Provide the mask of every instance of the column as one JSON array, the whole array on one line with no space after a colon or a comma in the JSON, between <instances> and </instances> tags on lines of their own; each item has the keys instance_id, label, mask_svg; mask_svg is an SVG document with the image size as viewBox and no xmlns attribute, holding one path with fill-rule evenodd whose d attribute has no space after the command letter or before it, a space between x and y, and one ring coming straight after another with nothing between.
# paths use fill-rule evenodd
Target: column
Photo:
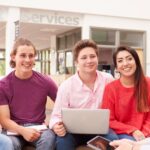
<instances>
[{"instance_id":1,"label":"column","mask_svg":"<svg viewBox=\"0 0 150 150\"><path fill-rule=\"evenodd\" d=\"M81 34L82 39L89 39L90 37L90 27L88 25L84 25L82 28L82 34L81 32L82 36Z\"/></svg>"},{"instance_id":2,"label":"column","mask_svg":"<svg viewBox=\"0 0 150 150\"><path fill-rule=\"evenodd\" d=\"M89 39L90 37L90 28L89 21L88 17L84 16L83 24L81 32L83 32L81 34L81 38L84 39Z\"/></svg>"},{"instance_id":3,"label":"column","mask_svg":"<svg viewBox=\"0 0 150 150\"><path fill-rule=\"evenodd\" d=\"M10 53L12 49L13 44L15 39L15 22L19 20L20 20L20 9L18 8L9 8L8 11L8 16L6 26L6 41L5 46L6 44L5 48L6 46L6 54L5 56L6 60L5 58L6 66L6 74L7 74L12 70L9 64L10 60Z\"/></svg>"}]
</instances>

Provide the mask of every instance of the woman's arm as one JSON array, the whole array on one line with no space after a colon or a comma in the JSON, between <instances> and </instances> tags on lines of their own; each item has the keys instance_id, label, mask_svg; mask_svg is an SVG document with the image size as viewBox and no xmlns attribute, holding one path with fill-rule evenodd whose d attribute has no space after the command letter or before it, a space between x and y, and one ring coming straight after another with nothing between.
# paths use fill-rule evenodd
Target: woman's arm
<instances>
[{"instance_id":1,"label":"woman's arm","mask_svg":"<svg viewBox=\"0 0 150 150\"><path fill-rule=\"evenodd\" d=\"M122 133L127 134L131 134L133 131L138 130L136 127L132 126L117 120L116 117L116 113L117 113L121 112L118 110L121 109L117 104L117 101L119 101L118 96L118 92L116 88L115 90L115 86L109 85L107 85L104 91L103 99L101 108L108 109L110 110L110 128L114 129L117 133L121 134ZM121 115L120 113L119 115Z\"/></svg>"}]
</instances>

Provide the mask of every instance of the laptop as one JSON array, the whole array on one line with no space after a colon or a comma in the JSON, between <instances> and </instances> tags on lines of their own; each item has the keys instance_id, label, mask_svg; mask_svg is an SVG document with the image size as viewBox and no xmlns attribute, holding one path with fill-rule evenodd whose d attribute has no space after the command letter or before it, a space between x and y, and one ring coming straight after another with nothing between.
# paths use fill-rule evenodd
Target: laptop
<instances>
[{"instance_id":1,"label":"laptop","mask_svg":"<svg viewBox=\"0 0 150 150\"><path fill-rule=\"evenodd\" d=\"M67 108L62 108L62 120L66 128L66 129L69 133L80 134L107 134L109 129L109 121L110 113L109 109L85 109Z\"/></svg>"}]
</instances>

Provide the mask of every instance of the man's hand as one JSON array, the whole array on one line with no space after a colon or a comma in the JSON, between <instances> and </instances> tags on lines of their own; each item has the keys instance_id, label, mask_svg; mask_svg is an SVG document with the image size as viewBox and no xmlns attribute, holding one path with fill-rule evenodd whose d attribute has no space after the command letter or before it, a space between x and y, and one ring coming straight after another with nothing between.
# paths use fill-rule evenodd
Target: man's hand
<instances>
[{"instance_id":1,"label":"man's hand","mask_svg":"<svg viewBox=\"0 0 150 150\"><path fill-rule=\"evenodd\" d=\"M32 142L38 139L40 136L41 135L40 132L34 129L30 128L23 128L22 132L21 133L21 134L26 141L31 142Z\"/></svg>"},{"instance_id":2,"label":"man's hand","mask_svg":"<svg viewBox=\"0 0 150 150\"><path fill-rule=\"evenodd\" d=\"M59 136L65 136L66 132L66 130L63 123L61 122L57 123L56 123L53 128L53 131Z\"/></svg>"}]
</instances>

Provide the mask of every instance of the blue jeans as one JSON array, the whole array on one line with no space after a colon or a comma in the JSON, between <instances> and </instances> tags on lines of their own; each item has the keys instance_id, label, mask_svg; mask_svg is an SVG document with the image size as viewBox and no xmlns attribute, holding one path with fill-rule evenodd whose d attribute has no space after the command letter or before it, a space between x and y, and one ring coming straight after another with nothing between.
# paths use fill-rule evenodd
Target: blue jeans
<instances>
[{"instance_id":1,"label":"blue jeans","mask_svg":"<svg viewBox=\"0 0 150 150\"><path fill-rule=\"evenodd\" d=\"M75 150L76 147L80 145L85 145L87 142L88 141L95 137L97 135L91 135L77 134L73 134L67 133L65 136L61 137L57 136L56 141L56 150ZM115 132L111 129L110 129L108 134L106 135L100 135L102 136L109 139L110 140L117 140L118 138L118 137Z\"/></svg>"},{"instance_id":2,"label":"blue jeans","mask_svg":"<svg viewBox=\"0 0 150 150\"><path fill-rule=\"evenodd\" d=\"M12 142L9 137L5 136L7 135L0 134L0 150L14 150Z\"/></svg>"},{"instance_id":3,"label":"blue jeans","mask_svg":"<svg viewBox=\"0 0 150 150\"><path fill-rule=\"evenodd\" d=\"M130 135L124 134L118 134L119 139L128 139L134 141L136 141L134 137Z\"/></svg>"},{"instance_id":4,"label":"blue jeans","mask_svg":"<svg viewBox=\"0 0 150 150\"><path fill-rule=\"evenodd\" d=\"M117 140L119 139L118 135L116 133L113 129L109 129L109 130L108 134L104 135L100 135L103 137L110 140L110 141Z\"/></svg>"},{"instance_id":5,"label":"blue jeans","mask_svg":"<svg viewBox=\"0 0 150 150\"><path fill-rule=\"evenodd\" d=\"M55 146L55 135L53 131L49 129L45 130L41 133L41 135L39 139L33 142L28 142L21 136L9 136L12 141L14 148L14 150L20 150L22 149L24 145L28 144L33 146L36 147L36 150L54 150Z\"/></svg>"},{"instance_id":6,"label":"blue jeans","mask_svg":"<svg viewBox=\"0 0 150 150\"><path fill-rule=\"evenodd\" d=\"M130 135L126 134L116 134L115 130L114 132L113 129L110 129L108 134L106 135L102 135L103 137L112 141L114 140L121 139L128 139L134 141L136 141L134 137Z\"/></svg>"}]
</instances>

